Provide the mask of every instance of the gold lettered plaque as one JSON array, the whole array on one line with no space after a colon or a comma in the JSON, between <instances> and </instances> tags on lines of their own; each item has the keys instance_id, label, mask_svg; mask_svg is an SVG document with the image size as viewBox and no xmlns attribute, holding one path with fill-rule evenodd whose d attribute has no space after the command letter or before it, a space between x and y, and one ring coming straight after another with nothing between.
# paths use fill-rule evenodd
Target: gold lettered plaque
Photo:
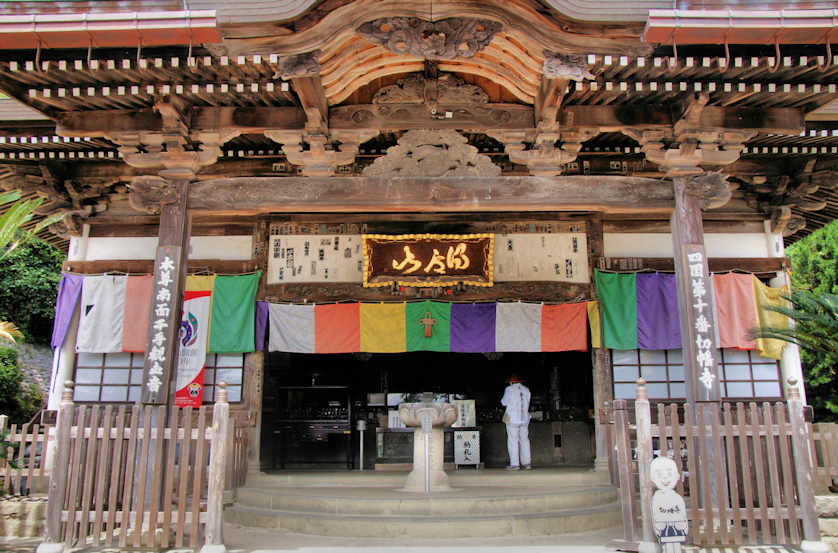
<instances>
[{"instance_id":1,"label":"gold lettered plaque","mask_svg":"<svg viewBox=\"0 0 838 553\"><path fill-rule=\"evenodd\" d=\"M385 235L363 235L364 269L364 287L389 286L395 282L401 285L425 287L454 285L460 283L475 286L493 286L492 256L494 249L494 234L480 234L451 235L439 234Z\"/></svg>"}]
</instances>

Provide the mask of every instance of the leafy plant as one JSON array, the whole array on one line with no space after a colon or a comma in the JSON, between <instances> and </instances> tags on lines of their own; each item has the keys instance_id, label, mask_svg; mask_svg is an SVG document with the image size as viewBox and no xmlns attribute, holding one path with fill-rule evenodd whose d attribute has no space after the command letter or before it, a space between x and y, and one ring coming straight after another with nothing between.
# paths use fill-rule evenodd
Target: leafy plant
<instances>
[{"instance_id":1,"label":"leafy plant","mask_svg":"<svg viewBox=\"0 0 838 553\"><path fill-rule=\"evenodd\" d=\"M35 239L24 245L20 246L0 262L0 321L14 321L27 342L48 343L51 335L57 285L61 277L61 264L63 257L57 250L39 239Z\"/></svg>"},{"instance_id":2,"label":"leafy plant","mask_svg":"<svg viewBox=\"0 0 838 553\"><path fill-rule=\"evenodd\" d=\"M791 261L792 304L789 308L799 311L792 317L797 323L796 333L787 337L801 346L800 354L807 400L814 408L817 421L838 421L838 351L838 336L835 332L835 299L838 295L838 222L833 222L790 246L785 250ZM794 332L787 329L780 329L785 333ZM782 339L780 335L771 336Z\"/></svg>"},{"instance_id":3,"label":"leafy plant","mask_svg":"<svg viewBox=\"0 0 838 553\"><path fill-rule=\"evenodd\" d=\"M18 354L16 350L9 348L0 348L0 413L8 416L10 421L14 423L26 422L42 407L42 397L36 386L26 382L18 363Z\"/></svg>"},{"instance_id":4,"label":"leafy plant","mask_svg":"<svg viewBox=\"0 0 838 553\"><path fill-rule=\"evenodd\" d=\"M0 194L0 205L13 204L0 215L0 260L4 259L16 248L34 238L36 234L45 228L63 219L64 213L55 214L44 218L40 221L30 230L23 230L23 226L33 218L37 209L44 203L44 198L22 200L19 191L15 190Z\"/></svg>"}]
</instances>

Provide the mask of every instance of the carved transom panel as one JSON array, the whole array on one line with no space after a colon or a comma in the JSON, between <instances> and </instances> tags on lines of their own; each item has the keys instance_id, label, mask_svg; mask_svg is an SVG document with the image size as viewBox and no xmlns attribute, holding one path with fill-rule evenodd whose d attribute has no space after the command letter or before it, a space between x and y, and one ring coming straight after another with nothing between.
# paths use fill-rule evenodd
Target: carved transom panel
<instances>
[{"instance_id":1,"label":"carved transom panel","mask_svg":"<svg viewBox=\"0 0 838 553\"><path fill-rule=\"evenodd\" d=\"M403 55L407 54L426 59L445 59L470 58L483 49L490 43L494 35L502 29L502 24L490 20L467 18L449 18L433 22L413 17L390 17L377 19L363 24L356 30L360 35L371 41L382 45L393 53Z\"/></svg>"},{"instance_id":2,"label":"carved transom panel","mask_svg":"<svg viewBox=\"0 0 838 553\"><path fill-rule=\"evenodd\" d=\"M436 84L437 94L437 102L441 104L488 104L488 96L484 90L478 86L465 83L461 78L451 74L443 74L431 84ZM375 104L404 103L425 103L425 89L427 80L423 75L419 74L400 79L395 84L381 88L375 95L372 101Z\"/></svg>"},{"instance_id":3,"label":"carved transom panel","mask_svg":"<svg viewBox=\"0 0 838 553\"><path fill-rule=\"evenodd\" d=\"M466 176L500 176L501 168L493 163L489 157L478 153L477 148L468 144L465 137L452 130L412 130L404 134L399 140L398 145L388 149L386 155L377 159L364 170L364 176L393 177L443 177Z\"/></svg>"}]
</instances>

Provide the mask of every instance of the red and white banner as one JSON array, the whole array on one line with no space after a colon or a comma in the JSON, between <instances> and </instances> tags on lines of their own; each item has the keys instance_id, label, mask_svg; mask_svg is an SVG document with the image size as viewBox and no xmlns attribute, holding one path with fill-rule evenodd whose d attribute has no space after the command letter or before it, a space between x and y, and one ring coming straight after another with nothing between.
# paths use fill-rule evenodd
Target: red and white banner
<instances>
[{"instance_id":1,"label":"red and white banner","mask_svg":"<svg viewBox=\"0 0 838 553\"><path fill-rule=\"evenodd\" d=\"M184 292L183 314L179 334L180 343L177 370L175 405L179 407L200 407L203 400L203 391L204 369L206 358L209 321L211 312L211 290L204 291L188 291Z\"/></svg>"}]
</instances>

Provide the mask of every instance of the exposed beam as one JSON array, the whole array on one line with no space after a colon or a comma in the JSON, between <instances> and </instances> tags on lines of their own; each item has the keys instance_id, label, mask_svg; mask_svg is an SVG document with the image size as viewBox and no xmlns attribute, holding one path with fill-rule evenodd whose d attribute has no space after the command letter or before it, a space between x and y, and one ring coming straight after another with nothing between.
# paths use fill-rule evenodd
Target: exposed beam
<instances>
[{"instance_id":1,"label":"exposed beam","mask_svg":"<svg viewBox=\"0 0 838 553\"><path fill-rule=\"evenodd\" d=\"M191 109L190 120L190 131L213 131L221 129L238 129L243 134L263 134L265 130L290 130L301 131L305 128L306 118L305 112L297 107L201 107ZM77 136L98 137L119 132L158 132L163 130L163 119L150 108L141 110L101 110L81 112L64 112L57 118L56 133L61 136Z\"/></svg>"},{"instance_id":2,"label":"exposed beam","mask_svg":"<svg viewBox=\"0 0 838 553\"><path fill-rule=\"evenodd\" d=\"M723 272L737 270L759 274L775 273L789 267L789 258L719 258L707 257L709 272ZM668 271L674 271L674 263L672 258L613 257L602 257L595 261L597 267L604 270L627 271L645 270Z\"/></svg>"},{"instance_id":3,"label":"exposed beam","mask_svg":"<svg viewBox=\"0 0 838 553\"><path fill-rule=\"evenodd\" d=\"M196 182L190 187L189 210L222 213L312 212L387 212L426 211L471 212L478 211L603 211L615 213L641 210L646 213L669 213L673 207L673 195L671 183L667 181L629 177L564 176L560 177L470 177L424 178L306 177L221 178ZM143 197L143 192L135 185L136 202L155 202L154 196Z\"/></svg>"},{"instance_id":4,"label":"exposed beam","mask_svg":"<svg viewBox=\"0 0 838 553\"><path fill-rule=\"evenodd\" d=\"M488 104L477 106L440 105L438 111L443 117L431 117L426 106L419 104L391 105L384 106L366 104L334 107L329 110L330 129L352 130L433 128L438 129L505 129L536 130L534 108L513 104ZM306 125L306 115L303 109L296 107L196 107L191 110L190 131L203 131L234 128L244 134L261 134L266 130L303 131ZM676 121L666 106L565 106L560 115L562 129L597 129L601 132L618 132L630 128L670 130ZM763 133L797 135L805 128L801 110L789 108L727 108L707 106L700 112L699 127L708 132L756 129ZM67 112L58 116L57 133L63 136L83 136L98 137L115 132L159 132L163 127L162 118L150 109L140 110L105 110L89 112ZM451 112L451 117L445 117L446 110Z\"/></svg>"},{"instance_id":5,"label":"exposed beam","mask_svg":"<svg viewBox=\"0 0 838 553\"><path fill-rule=\"evenodd\" d=\"M677 121L665 106L655 105L628 105L624 106L568 106L562 112L561 128L599 128L601 132L621 132L628 127L671 129ZM755 129L762 133L794 135L799 134L805 127L803 112L792 108L756 108L705 106L701 111L697 123L703 131L710 132L737 131Z\"/></svg>"}]
</instances>

